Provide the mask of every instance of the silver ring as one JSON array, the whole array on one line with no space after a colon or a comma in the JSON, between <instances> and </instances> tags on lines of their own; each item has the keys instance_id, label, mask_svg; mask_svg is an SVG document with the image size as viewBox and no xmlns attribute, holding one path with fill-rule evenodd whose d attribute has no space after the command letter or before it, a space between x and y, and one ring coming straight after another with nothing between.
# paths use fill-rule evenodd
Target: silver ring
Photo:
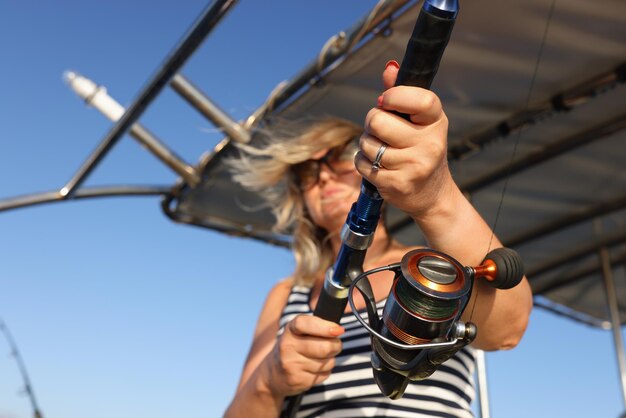
<instances>
[{"instance_id":1,"label":"silver ring","mask_svg":"<svg viewBox=\"0 0 626 418\"><path fill-rule=\"evenodd\" d=\"M383 142L377 152L376 156L371 166L372 170L376 171L382 168L381 161L383 155L387 148L387 145Z\"/></svg>"}]
</instances>

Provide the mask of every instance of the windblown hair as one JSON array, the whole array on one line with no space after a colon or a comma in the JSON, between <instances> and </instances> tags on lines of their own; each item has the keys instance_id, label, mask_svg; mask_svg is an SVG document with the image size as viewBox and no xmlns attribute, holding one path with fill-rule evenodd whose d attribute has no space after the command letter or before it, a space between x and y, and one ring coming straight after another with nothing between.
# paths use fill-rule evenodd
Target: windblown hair
<instances>
[{"instance_id":1,"label":"windblown hair","mask_svg":"<svg viewBox=\"0 0 626 418\"><path fill-rule=\"evenodd\" d=\"M290 168L294 165L305 161L321 150L339 146L361 135L363 128L353 123L339 118L327 118L308 123L304 128L301 124L283 124L280 132L274 131L262 133L264 140L262 146L236 145L240 150L240 156L227 161L234 180L250 191L259 192L276 218L273 231L279 233L293 233L292 248L296 263L293 277L297 285L312 286L316 278L333 263L334 257L328 238L328 232L315 225L307 212L302 193L295 177Z\"/></svg>"}]
</instances>

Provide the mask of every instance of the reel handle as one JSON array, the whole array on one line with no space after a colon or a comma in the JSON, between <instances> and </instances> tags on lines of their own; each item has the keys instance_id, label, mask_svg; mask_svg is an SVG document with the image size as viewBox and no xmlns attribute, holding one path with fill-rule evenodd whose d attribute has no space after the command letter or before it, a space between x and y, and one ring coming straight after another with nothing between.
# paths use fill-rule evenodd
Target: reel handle
<instances>
[{"instance_id":1,"label":"reel handle","mask_svg":"<svg viewBox=\"0 0 626 418\"><path fill-rule=\"evenodd\" d=\"M508 248L499 248L489 252L480 266L472 268L474 276L478 278L484 277L490 286L499 289L510 289L518 285L524 276L524 268L522 259L515 250Z\"/></svg>"}]
</instances>

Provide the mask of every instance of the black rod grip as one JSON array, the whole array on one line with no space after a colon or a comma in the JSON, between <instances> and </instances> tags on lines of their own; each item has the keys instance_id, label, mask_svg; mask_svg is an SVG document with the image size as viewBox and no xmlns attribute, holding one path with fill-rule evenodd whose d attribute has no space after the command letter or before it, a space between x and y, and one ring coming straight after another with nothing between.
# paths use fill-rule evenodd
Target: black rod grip
<instances>
[{"instance_id":1,"label":"black rod grip","mask_svg":"<svg viewBox=\"0 0 626 418\"><path fill-rule=\"evenodd\" d=\"M321 291L313 315L332 322L339 323L341 319L347 304L347 298L338 298L329 294L327 290L323 287ZM302 399L303 393L285 398L285 405L280 418L294 418Z\"/></svg>"},{"instance_id":2,"label":"black rod grip","mask_svg":"<svg viewBox=\"0 0 626 418\"><path fill-rule=\"evenodd\" d=\"M337 323L339 323L347 305L347 297L338 298L333 296L328 293L325 288L322 288L320 295L313 313L314 315L323 319Z\"/></svg>"},{"instance_id":3,"label":"black rod grip","mask_svg":"<svg viewBox=\"0 0 626 418\"><path fill-rule=\"evenodd\" d=\"M395 86L404 85L429 89L434 79L442 57L451 35L455 19L448 17L440 17L426 11L422 10L419 16L408 44L405 53L396 81Z\"/></svg>"}]
</instances>

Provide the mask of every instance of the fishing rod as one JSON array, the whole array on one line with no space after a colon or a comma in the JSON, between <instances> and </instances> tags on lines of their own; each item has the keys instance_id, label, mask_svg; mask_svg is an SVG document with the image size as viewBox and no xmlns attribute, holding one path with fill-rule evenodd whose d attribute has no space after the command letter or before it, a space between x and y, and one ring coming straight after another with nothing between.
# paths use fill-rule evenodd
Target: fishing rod
<instances>
[{"instance_id":1,"label":"fishing rod","mask_svg":"<svg viewBox=\"0 0 626 418\"><path fill-rule=\"evenodd\" d=\"M383 199L374 185L364 178L358 199L352 206L341 232L342 243L335 263L327 270L323 286L313 315L339 323L348 302L357 318L372 335L372 362L374 378L382 393L393 399L401 398L409 381L423 379L431 375L439 366L476 338L476 326L459 320L470 298L474 280L483 277L494 287L509 288L520 282L524 274L521 260L515 251L501 248L490 252L479 267L464 267L452 257L432 249L415 250L406 254L400 263L363 272L363 262L367 250L371 244L380 219ZM458 0L425 0L408 44L395 84L425 88L430 88L451 34L459 9ZM384 308L382 320L378 315L375 298L368 279L369 275L382 270L395 271L393 285ZM298 410L303 394L286 398L281 418L293 418ZM359 316L352 300L353 290L356 286L365 299L369 325ZM373 165L378 162L385 148L381 147ZM409 115L399 115L407 119Z\"/></svg>"},{"instance_id":2,"label":"fishing rod","mask_svg":"<svg viewBox=\"0 0 626 418\"><path fill-rule=\"evenodd\" d=\"M6 339L11 350L11 354L14 358L18 366L24 385L24 391L30 400L33 411L34 418L44 418L40 411L37 403L35 397L25 365L18 349L17 345L4 321L0 317L0 331L2 331Z\"/></svg>"}]
</instances>

